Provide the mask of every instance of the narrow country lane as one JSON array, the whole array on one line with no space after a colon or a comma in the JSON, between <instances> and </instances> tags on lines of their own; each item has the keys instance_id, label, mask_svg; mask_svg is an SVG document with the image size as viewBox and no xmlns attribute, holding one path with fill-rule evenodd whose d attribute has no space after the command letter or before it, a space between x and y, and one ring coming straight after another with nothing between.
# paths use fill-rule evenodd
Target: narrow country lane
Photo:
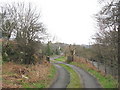
<instances>
[{"instance_id":1,"label":"narrow country lane","mask_svg":"<svg viewBox=\"0 0 120 90\"><path fill-rule=\"evenodd\" d=\"M63 67L56 64L53 65L57 68L58 75L57 78L50 87L51 88L66 88L70 81L70 76L67 70L63 68Z\"/></svg>"},{"instance_id":2,"label":"narrow country lane","mask_svg":"<svg viewBox=\"0 0 120 90\"><path fill-rule=\"evenodd\" d=\"M58 62L53 64L56 66L59 73L57 74L59 74L57 78L59 78L54 82L53 87L50 88L63 88L64 86L64 89L67 83L68 83L70 79L69 73L68 75L67 72L68 74L67 70L66 70L62 67L58 65L60 64L64 64L70 67L75 71L76 71L80 78L81 82L81 83L83 86L83 88L102 88L98 82L96 78L95 78L87 72L80 68L73 65L72 65L65 63L64 63L60 61L56 61ZM52 58L51 60L53 60ZM68 82L67 81L68 79ZM62 85L63 84L65 85Z\"/></svg>"},{"instance_id":3,"label":"narrow country lane","mask_svg":"<svg viewBox=\"0 0 120 90\"><path fill-rule=\"evenodd\" d=\"M80 68L73 65L68 64L64 64L67 65L74 69L79 75L82 81L84 89L85 88L101 88L101 87L96 78L95 78L87 72Z\"/></svg>"}]
</instances>

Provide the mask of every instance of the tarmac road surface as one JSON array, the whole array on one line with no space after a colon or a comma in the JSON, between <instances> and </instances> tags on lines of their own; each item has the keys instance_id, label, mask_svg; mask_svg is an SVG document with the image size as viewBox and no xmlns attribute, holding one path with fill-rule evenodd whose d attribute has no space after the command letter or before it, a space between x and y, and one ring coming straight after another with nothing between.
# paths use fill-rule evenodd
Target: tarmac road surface
<instances>
[{"instance_id":1,"label":"tarmac road surface","mask_svg":"<svg viewBox=\"0 0 120 90\"><path fill-rule=\"evenodd\" d=\"M53 65L57 68L58 75L57 78L50 87L51 88L66 88L70 81L70 75L68 71L61 66L60 66L56 64Z\"/></svg>"},{"instance_id":2,"label":"tarmac road surface","mask_svg":"<svg viewBox=\"0 0 120 90\"><path fill-rule=\"evenodd\" d=\"M83 87L86 88L102 88L98 82L96 78L95 78L87 72L80 68L73 65L68 64L64 64L70 66L72 69L73 67L73 71L74 70L79 74L80 78L82 81Z\"/></svg>"},{"instance_id":3,"label":"tarmac road surface","mask_svg":"<svg viewBox=\"0 0 120 90\"><path fill-rule=\"evenodd\" d=\"M91 75L86 71L85 71L82 69L73 65L68 64L63 62L57 61L59 62L52 64L56 66L58 72L58 76L56 81L54 82L50 88L66 88L70 81L70 75L66 69L61 66L58 65L61 64L61 63L66 65L72 68L73 68L74 71L76 71L80 78L81 82L81 83L83 86L83 88L102 88L100 84L98 82L96 78Z\"/></svg>"}]
</instances>

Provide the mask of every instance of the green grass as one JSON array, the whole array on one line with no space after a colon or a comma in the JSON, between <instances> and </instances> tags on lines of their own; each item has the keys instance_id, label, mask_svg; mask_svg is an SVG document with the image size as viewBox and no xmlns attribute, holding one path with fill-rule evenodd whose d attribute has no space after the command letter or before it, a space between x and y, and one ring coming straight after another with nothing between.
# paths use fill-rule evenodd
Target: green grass
<instances>
[{"instance_id":1,"label":"green grass","mask_svg":"<svg viewBox=\"0 0 120 90\"><path fill-rule=\"evenodd\" d=\"M23 88L31 88L30 84L26 83L24 83L22 84Z\"/></svg>"},{"instance_id":2,"label":"green grass","mask_svg":"<svg viewBox=\"0 0 120 90\"><path fill-rule=\"evenodd\" d=\"M42 84L38 82L39 83L33 83L33 87L34 86L37 88L45 88L46 85L44 84Z\"/></svg>"},{"instance_id":3,"label":"green grass","mask_svg":"<svg viewBox=\"0 0 120 90\"><path fill-rule=\"evenodd\" d=\"M58 55L54 54L49 57L55 57L60 55Z\"/></svg>"},{"instance_id":4,"label":"green grass","mask_svg":"<svg viewBox=\"0 0 120 90\"><path fill-rule=\"evenodd\" d=\"M96 78L96 77L99 83L100 83L103 88L117 88L118 84L117 80L114 79L111 75L106 75L106 76L104 76L102 74L90 68L86 64L83 64L83 63L76 63L76 62L72 62L70 64L80 67L92 75ZM66 57L61 57L57 59L59 61L65 61L65 59L64 58ZM64 59L64 60L63 59Z\"/></svg>"},{"instance_id":5,"label":"green grass","mask_svg":"<svg viewBox=\"0 0 120 90\"><path fill-rule=\"evenodd\" d=\"M52 67L50 71L50 74L47 76L52 79L53 78L54 78L56 74L56 70L55 66L52 65Z\"/></svg>"},{"instance_id":6,"label":"green grass","mask_svg":"<svg viewBox=\"0 0 120 90\"><path fill-rule=\"evenodd\" d=\"M59 61L65 62L66 60L67 59L63 56L54 60Z\"/></svg>"},{"instance_id":7,"label":"green grass","mask_svg":"<svg viewBox=\"0 0 120 90\"><path fill-rule=\"evenodd\" d=\"M80 79L77 73L70 67L66 65L62 64L60 65L65 68L70 74L70 82L68 86L66 87L69 88L82 88L82 85L80 83Z\"/></svg>"},{"instance_id":8,"label":"green grass","mask_svg":"<svg viewBox=\"0 0 120 90\"><path fill-rule=\"evenodd\" d=\"M42 82L38 82L34 83L23 83L23 88L33 88L31 87L38 88L45 88L46 85L41 83Z\"/></svg>"},{"instance_id":9,"label":"green grass","mask_svg":"<svg viewBox=\"0 0 120 90\"><path fill-rule=\"evenodd\" d=\"M80 63L73 62L70 64L75 65L82 68L87 71L92 75L96 77L97 78L99 83L100 83L103 88L117 88L118 82L117 84L117 80L116 80L110 75L103 76L102 74L94 70L87 67L87 65Z\"/></svg>"}]
</instances>

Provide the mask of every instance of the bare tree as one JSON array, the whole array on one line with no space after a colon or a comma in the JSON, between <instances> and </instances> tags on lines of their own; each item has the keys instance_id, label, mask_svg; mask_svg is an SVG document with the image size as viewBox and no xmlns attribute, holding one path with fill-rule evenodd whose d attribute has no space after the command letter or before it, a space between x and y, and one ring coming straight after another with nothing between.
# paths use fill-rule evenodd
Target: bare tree
<instances>
[{"instance_id":1,"label":"bare tree","mask_svg":"<svg viewBox=\"0 0 120 90\"><path fill-rule=\"evenodd\" d=\"M119 31L118 29L119 25L120 25L118 21L119 21L119 15L120 17L119 12L119 4L120 2L116 1L117 0L112 0L112 1L106 4L105 5L101 10L96 16L98 24L97 22L97 24L99 28L99 32L97 33L95 37L96 37L96 43L100 44L99 45L100 51L102 56L103 57L98 59L103 59L105 66L105 72L106 70L106 64L108 68L109 65L112 70L112 74L111 72L112 76L114 73L117 73L116 69L117 70L118 68L118 31ZM99 54L98 54L99 56L101 55Z\"/></svg>"},{"instance_id":2,"label":"bare tree","mask_svg":"<svg viewBox=\"0 0 120 90\"><path fill-rule=\"evenodd\" d=\"M27 8L24 4L24 3L17 3L12 4L7 4L1 7L1 19L2 17L1 24L1 28L3 35L3 37L7 37L7 41L9 41L12 37L14 41L17 42L17 46L16 46L18 49L17 53L19 53L18 55L19 59L23 61L25 64L29 64L35 59L33 59L34 57L33 56L38 49L39 51L39 45L37 43L39 42L40 44L42 39L43 40L47 34L46 33L46 28L45 30L44 26L42 22L40 22L40 15L41 14L37 13L36 9L34 9L32 8L30 2ZM22 55L22 59L20 56L19 58L20 54ZM7 51L6 53L8 54ZM3 49L5 49L4 47ZM20 53L24 53L22 54Z\"/></svg>"}]
</instances>

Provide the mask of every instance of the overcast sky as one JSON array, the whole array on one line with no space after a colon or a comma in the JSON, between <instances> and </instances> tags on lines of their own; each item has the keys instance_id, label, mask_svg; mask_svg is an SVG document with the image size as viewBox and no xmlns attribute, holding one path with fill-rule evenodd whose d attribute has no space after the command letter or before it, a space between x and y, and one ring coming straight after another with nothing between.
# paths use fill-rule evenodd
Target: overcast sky
<instances>
[{"instance_id":1,"label":"overcast sky","mask_svg":"<svg viewBox=\"0 0 120 90\"><path fill-rule=\"evenodd\" d=\"M40 11L41 13L41 18L46 27L48 31L51 35L56 37L56 41L62 42L70 44L89 44L89 43L91 40L91 36L94 35L95 31L96 31L95 26L95 22L93 17L93 13L94 14L98 12L98 5L97 0L0 0L0 3L18 2L32 3L32 5L36 7L38 12Z\"/></svg>"}]
</instances>

